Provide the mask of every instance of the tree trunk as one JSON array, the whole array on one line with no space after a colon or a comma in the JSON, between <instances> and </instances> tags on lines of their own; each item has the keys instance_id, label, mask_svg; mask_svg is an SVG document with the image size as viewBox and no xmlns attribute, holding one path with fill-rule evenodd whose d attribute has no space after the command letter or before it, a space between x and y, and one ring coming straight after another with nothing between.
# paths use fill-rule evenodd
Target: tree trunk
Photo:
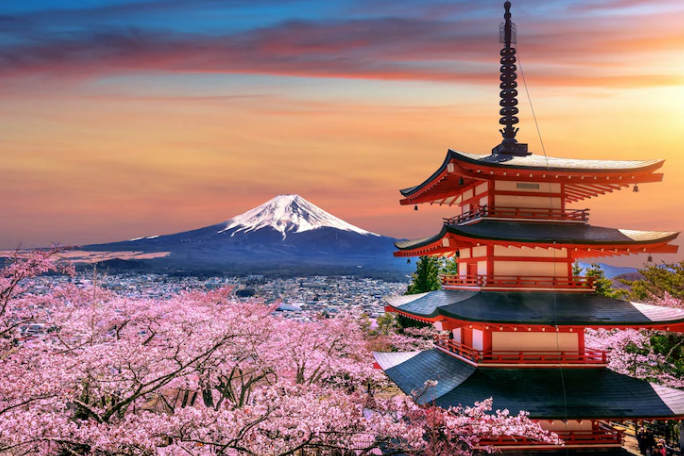
<instances>
[{"instance_id":1,"label":"tree trunk","mask_svg":"<svg viewBox=\"0 0 684 456\"><path fill-rule=\"evenodd\" d=\"M213 408L214 406L213 397L211 388L207 387L207 388L202 389L202 395L204 404L206 407Z\"/></svg>"}]
</instances>

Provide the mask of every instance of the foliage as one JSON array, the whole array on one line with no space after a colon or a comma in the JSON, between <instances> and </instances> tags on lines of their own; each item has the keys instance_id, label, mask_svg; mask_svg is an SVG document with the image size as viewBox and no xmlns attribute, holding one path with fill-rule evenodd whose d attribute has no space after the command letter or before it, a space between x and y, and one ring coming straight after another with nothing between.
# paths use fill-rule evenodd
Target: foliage
<instances>
[{"instance_id":1,"label":"foliage","mask_svg":"<svg viewBox=\"0 0 684 456\"><path fill-rule=\"evenodd\" d=\"M439 279L440 265L439 258L432 256L421 256L416 265L416 271L412 275L412 282L409 284L406 295L417 294L441 289L441 283Z\"/></svg>"},{"instance_id":2,"label":"foliage","mask_svg":"<svg viewBox=\"0 0 684 456\"><path fill-rule=\"evenodd\" d=\"M83 290L69 285L38 294L31 277L55 268L48 257L34 251L0 271L0 294L3 298L0 326L5 332L0 351L0 454L167 456L184 455L292 455L310 449L323 456L350 451L362 456L378 450L415 455L470 454L478 439L506 434L556 442L556 437L541 430L523 414L516 416L491 411L491 400L470 407L446 409L421 404L408 397L374 397L372 390L387 381L381 371L372 368L373 360L359 317L351 315L303 323L272 316L273 308L257 302L232 302L228 288L206 292L186 292L164 300L130 299L92 288ZM41 338L21 339L22 327L40 321L54 329Z\"/></svg>"},{"instance_id":3,"label":"foliage","mask_svg":"<svg viewBox=\"0 0 684 456\"><path fill-rule=\"evenodd\" d=\"M383 352L404 351L425 350L433 348L433 342L436 334L438 333L432 325L422 323L420 327L409 327L403 326L402 321L405 320L412 321L393 313L387 312L376 319L375 325L363 323L362 319L361 328L367 332L367 347L372 351Z\"/></svg>"},{"instance_id":4,"label":"foliage","mask_svg":"<svg viewBox=\"0 0 684 456\"><path fill-rule=\"evenodd\" d=\"M678 388L684 388L684 335L679 333L671 333L663 331L641 330L589 330L585 333L585 343L587 348L609 351L610 355L609 368L621 373L645 380ZM663 298L654 300L653 304L667 307L684 308L684 303L680 300L667 295Z\"/></svg>"},{"instance_id":5,"label":"foliage","mask_svg":"<svg viewBox=\"0 0 684 456\"><path fill-rule=\"evenodd\" d=\"M667 295L671 296L677 299L684 299L684 259L683 261L672 263L663 263L659 265L651 263L645 263L643 268L638 271L642 277L640 280L631 281L627 280L621 280L621 282L632 287L628 297L637 300L645 300L654 298L663 298Z\"/></svg>"},{"instance_id":6,"label":"foliage","mask_svg":"<svg viewBox=\"0 0 684 456\"><path fill-rule=\"evenodd\" d=\"M447 257L440 258L440 274L449 275L458 275L459 273L458 259L455 255L451 258L445 258Z\"/></svg>"},{"instance_id":7,"label":"foliage","mask_svg":"<svg viewBox=\"0 0 684 456\"><path fill-rule=\"evenodd\" d=\"M582 271L582 269L579 263L580 262L575 261L572 266L572 276L574 277L578 277L581 275Z\"/></svg>"},{"instance_id":8,"label":"foliage","mask_svg":"<svg viewBox=\"0 0 684 456\"><path fill-rule=\"evenodd\" d=\"M653 343L658 344L658 338L667 337L667 333L654 331L639 331L631 329L623 330L607 330L603 329L595 330L588 329L585 336L586 348L610 351L609 368L619 373L656 383L679 388L684 387L684 380L680 379L681 372L676 364L669 362L673 359L664 352L663 346L657 347Z\"/></svg>"},{"instance_id":9,"label":"foliage","mask_svg":"<svg viewBox=\"0 0 684 456\"><path fill-rule=\"evenodd\" d=\"M625 290L613 289L613 284L611 280L605 277L605 274L600 265L594 262L585 272L585 276L593 279L593 283L596 288L596 294L612 298L619 299L625 296ZM575 267L573 264L573 275L575 271Z\"/></svg>"},{"instance_id":10,"label":"foliage","mask_svg":"<svg viewBox=\"0 0 684 456\"><path fill-rule=\"evenodd\" d=\"M610 331L601 330L597 331L587 330L586 344L587 348L606 349L610 350L610 367L619 372L646 380L684 389L684 334L672 333L662 331L632 330L620 331L616 330ZM635 281L619 280L623 283L631 287L628 298L638 300L652 299L652 304L665 307L684 308L682 288L684 281L684 262L658 265L647 264L640 271L643 278Z\"/></svg>"},{"instance_id":11,"label":"foliage","mask_svg":"<svg viewBox=\"0 0 684 456\"><path fill-rule=\"evenodd\" d=\"M63 250L59 248L36 250L32 252L26 252L19 250L15 251L0 275L0 349L4 348L1 344L6 343L11 339L17 328L28 323L34 319L36 310L46 303L37 296L37 291L33 282L26 280L46 273L59 271L68 274L73 274L73 267L67 264L61 264L55 260L56 255Z\"/></svg>"},{"instance_id":12,"label":"foliage","mask_svg":"<svg viewBox=\"0 0 684 456\"><path fill-rule=\"evenodd\" d=\"M393 332L397 328L398 324L396 319L393 313L387 312L382 315L378 317L376 321L377 325L377 329L378 333L383 335L387 335Z\"/></svg>"}]
</instances>

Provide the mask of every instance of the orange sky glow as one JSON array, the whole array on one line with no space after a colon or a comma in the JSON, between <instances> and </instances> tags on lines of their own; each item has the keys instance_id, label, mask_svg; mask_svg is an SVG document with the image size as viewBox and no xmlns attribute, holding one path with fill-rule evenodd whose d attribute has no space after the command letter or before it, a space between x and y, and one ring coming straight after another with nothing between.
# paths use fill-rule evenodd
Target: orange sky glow
<instances>
[{"instance_id":1,"label":"orange sky glow","mask_svg":"<svg viewBox=\"0 0 684 456\"><path fill-rule=\"evenodd\" d=\"M424 237L439 232L442 217L454 216L457 208L421 206L418 211L399 205L399 189L421 183L441 164L448 148L485 155L498 143L498 9L493 17L479 17L473 26L484 38L465 37L459 42L398 40L380 45L361 29L359 43L322 41L315 47L302 37L325 35L325 21L318 19L292 33L278 29L260 38L256 55L244 55L208 39L169 52L150 46L83 61L61 49L45 50L47 57L30 60L9 59L12 43L0 41L0 246L100 243L188 230L231 218L281 193L296 193L338 217L370 231L400 238ZM611 0L612 10L584 11L583 22L560 27L532 7L540 2L514 2L514 19L518 25L518 50L548 156L594 159L666 159L663 183L640 185L640 192L623 191L574 204L576 208L590 207L592 225L679 232L684 226L684 62L683 4L669 1L644 2ZM527 96L521 87L519 141L528 143L533 154L543 154ZM638 256L606 261L612 264L638 266L646 259ZM656 256L656 261L684 259L683 248L679 254ZM301 59L312 55L339 57L311 63ZM568 2L567 8L590 7L597 2ZM345 33L345 22L334 23L335 33ZM273 55L284 57L277 66L270 59Z\"/></svg>"}]
</instances>

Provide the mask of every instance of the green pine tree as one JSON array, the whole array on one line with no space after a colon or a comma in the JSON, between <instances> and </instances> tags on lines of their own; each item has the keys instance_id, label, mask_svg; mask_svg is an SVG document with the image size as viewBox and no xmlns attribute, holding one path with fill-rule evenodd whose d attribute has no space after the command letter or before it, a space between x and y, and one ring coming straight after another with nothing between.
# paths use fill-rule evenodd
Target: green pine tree
<instances>
[{"instance_id":1,"label":"green pine tree","mask_svg":"<svg viewBox=\"0 0 684 456\"><path fill-rule=\"evenodd\" d=\"M440 267L440 263L438 257L426 256L421 256L417 262L416 271L412 276L412 281L408 288L406 293L407 295L427 292L441 289L441 283L439 279Z\"/></svg>"},{"instance_id":2,"label":"green pine tree","mask_svg":"<svg viewBox=\"0 0 684 456\"><path fill-rule=\"evenodd\" d=\"M593 278L593 283L596 288L596 294L617 299L624 297L626 293L624 290L614 289L613 287L613 283L610 279L606 278L604 272L599 264L593 263L590 267L585 270L585 276ZM575 269L573 265L573 276Z\"/></svg>"},{"instance_id":3,"label":"green pine tree","mask_svg":"<svg viewBox=\"0 0 684 456\"><path fill-rule=\"evenodd\" d=\"M583 268L582 269L579 263L579 262L575 261L573 264L572 269L572 273L573 277L577 277L581 276L581 275Z\"/></svg>"},{"instance_id":4,"label":"green pine tree","mask_svg":"<svg viewBox=\"0 0 684 456\"><path fill-rule=\"evenodd\" d=\"M684 261L658 264L647 263L639 271L643 279L632 281L620 279L620 282L630 286L631 290L629 294L630 298L637 300L647 300L656 297L661 298L667 293L677 299L684 299Z\"/></svg>"},{"instance_id":5,"label":"green pine tree","mask_svg":"<svg viewBox=\"0 0 684 456\"><path fill-rule=\"evenodd\" d=\"M378 334L387 335L394 331L397 326L398 326L397 319L393 313L387 312L380 316L376 320L377 326L377 330Z\"/></svg>"},{"instance_id":6,"label":"green pine tree","mask_svg":"<svg viewBox=\"0 0 684 456\"><path fill-rule=\"evenodd\" d=\"M439 273L446 275L459 275L457 257L455 256L451 258L442 258L440 261L440 269Z\"/></svg>"}]
</instances>

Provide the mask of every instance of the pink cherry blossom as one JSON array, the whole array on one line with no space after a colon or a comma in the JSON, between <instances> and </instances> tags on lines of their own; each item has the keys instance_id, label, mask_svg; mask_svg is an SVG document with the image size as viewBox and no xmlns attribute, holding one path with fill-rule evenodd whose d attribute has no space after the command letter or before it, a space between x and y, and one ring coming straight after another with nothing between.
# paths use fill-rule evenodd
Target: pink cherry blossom
<instances>
[{"instance_id":1,"label":"pink cherry blossom","mask_svg":"<svg viewBox=\"0 0 684 456\"><path fill-rule=\"evenodd\" d=\"M603 329L594 330L588 329L585 335L585 343L587 348L609 351L609 368L617 372L637 378L677 388L684 388L684 379L679 378L675 375L676 367L668 361L664 355L656 352L651 344L651 336L666 334L662 331L629 329L621 330L615 329L611 330ZM667 307L684 308L682 301L666 294L663 298L654 298L652 304Z\"/></svg>"},{"instance_id":2,"label":"pink cherry blossom","mask_svg":"<svg viewBox=\"0 0 684 456\"><path fill-rule=\"evenodd\" d=\"M38 275L58 268L45 251L18 256L0 274L0 330L4 338L0 347L0 453L60 455L289 455L310 448L327 455L339 450L353 450L358 454L376 454L378 450L426 455L471 453L480 439L500 435L513 435L557 443L557 436L544 432L523 413L512 417L505 411L492 411L492 400L487 398L472 407L444 409L419 405L408 395L389 396L382 391L388 380L381 371L372 368L371 340L361 317L350 314L303 323L271 316L272 308L256 301L244 303L232 301L230 288L204 292L184 292L165 300L129 299L94 287L80 288L69 285L38 291ZM21 325L39 321L51 329L32 341L19 339ZM388 337L399 348L427 344L430 334L417 334Z\"/></svg>"}]
</instances>

